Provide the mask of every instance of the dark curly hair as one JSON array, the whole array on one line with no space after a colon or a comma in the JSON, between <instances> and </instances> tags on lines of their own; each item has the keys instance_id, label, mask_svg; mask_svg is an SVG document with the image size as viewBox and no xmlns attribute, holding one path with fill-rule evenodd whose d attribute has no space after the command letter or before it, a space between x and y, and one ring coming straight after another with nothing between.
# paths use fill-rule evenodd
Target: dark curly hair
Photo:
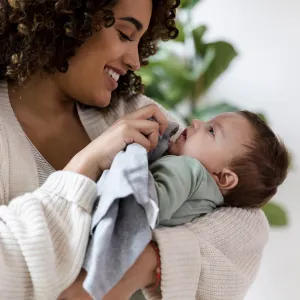
<instances>
[{"instance_id":1,"label":"dark curly hair","mask_svg":"<svg viewBox=\"0 0 300 300\"><path fill-rule=\"evenodd\" d=\"M50 74L57 72L68 72L68 61L75 53L77 48L81 46L84 41L91 36L93 30L100 30L104 27L109 27L113 25L115 20L111 9L119 0L0 0L0 79L12 80L21 84L31 75L43 69ZM176 9L180 5L180 0L153 0L153 9L149 27L139 44L139 50L141 65L146 65L149 57L157 52L157 45L160 40L166 41L177 37L178 31L175 25ZM129 72L119 80L119 86L114 95L126 98L141 93L143 89L141 78L132 72Z\"/></svg>"}]
</instances>

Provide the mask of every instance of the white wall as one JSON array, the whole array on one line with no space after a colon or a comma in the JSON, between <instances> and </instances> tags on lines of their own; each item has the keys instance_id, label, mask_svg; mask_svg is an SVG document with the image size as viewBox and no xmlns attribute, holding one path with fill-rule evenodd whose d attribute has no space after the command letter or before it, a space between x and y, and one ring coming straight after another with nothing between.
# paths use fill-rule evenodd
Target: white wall
<instances>
[{"instance_id":1,"label":"white wall","mask_svg":"<svg viewBox=\"0 0 300 300\"><path fill-rule=\"evenodd\" d=\"M272 229L270 239L257 280L248 295L246 300L282 300L286 298L290 300L300 300L300 201L298 200L300 191L300 124L297 120L300 114L300 0L203 0L197 8L193 16L194 23L204 23L208 25L208 39L223 38L233 43L239 51L239 56L222 78L217 81L207 96L210 101L216 101L226 99L249 110L263 110L267 115L274 129L284 140L293 153L295 169L280 190L277 198L279 202L284 204L289 213L290 225L287 229Z\"/></svg>"}]
</instances>

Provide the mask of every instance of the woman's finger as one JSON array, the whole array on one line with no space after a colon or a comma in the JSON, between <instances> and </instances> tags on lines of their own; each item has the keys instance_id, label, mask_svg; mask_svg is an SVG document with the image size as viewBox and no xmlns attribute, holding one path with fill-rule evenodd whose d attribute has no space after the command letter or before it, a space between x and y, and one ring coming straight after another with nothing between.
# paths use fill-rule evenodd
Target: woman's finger
<instances>
[{"instance_id":1,"label":"woman's finger","mask_svg":"<svg viewBox=\"0 0 300 300\"><path fill-rule=\"evenodd\" d=\"M133 124L134 127L140 132L147 137L150 142L150 150L152 150L157 146L159 135L159 130L160 128L158 123L154 121L144 120L132 120Z\"/></svg>"},{"instance_id":2,"label":"woman's finger","mask_svg":"<svg viewBox=\"0 0 300 300\"><path fill-rule=\"evenodd\" d=\"M162 135L165 131L168 126L168 122L167 118L157 105L153 104L150 104L139 109L123 117L122 119L129 120L135 120L139 119L148 120L152 118L159 124L159 133Z\"/></svg>"},{"instance_id":3,"label":"woman's finger","mask_svg":"<svg viewBox=\"0 0 300 300\"><path fill-rule=\"evenodd\" d=\"M126 139L125 138L125 143L128 144L136 143L140 145L145 148L148 153L151 149L151 144L149 139L136 129L132 129L129 133Z\"/></svg>"},{"instance_id":4,"label":"woman's finger","mask_svg":"<svg viewBox=\"0 0 300 300\"><path fill-rule=\"evenodd\" d=\"M152 131L147 137L150 143L150 150L153 150L155 147L156 149L156 147L158 143L159 135L158 131Z\"/></svg>"},{"instance_id":5,"label":"woman's finger","mask_svg":"<svg viewBox=\"0 0 300 300\"><path fill-rule=\"evenodd\" d=\"M135 133L134 137L140 139L139 135L141 135L147 139L149 143L148 148L147 150L151 150L155 148L156 147L158 142L158 138L159 124L156 122L151 121L147 120L125 120L123 124L125 124L124 131L124 136L129 138L129 141L132 137L133 139L132 134ZM130 131L130 133L129 133L125 131L130 129L131 128L135 131ZM122 122L121 124L120 122L120 126L122 126ZM138 141L133 141L136 142Z\"/></svg>"},{"instance_id":6,"label":"woman's finger","mask_svg":"<svg viewBox=\"0 0 300 300\"><path fill-rule=\"evenodd\" d=\"M124 135L126 135L126 133L129 129L133 128L139 131L146 136L148 136L154 132L156 131L158 134L159 130L159 124L156 122L148 120L138 119L139 120L134 119L136 120L121 120L118 124L118 125L121 129L122 130Z\"/></svg>"}]
</instances>

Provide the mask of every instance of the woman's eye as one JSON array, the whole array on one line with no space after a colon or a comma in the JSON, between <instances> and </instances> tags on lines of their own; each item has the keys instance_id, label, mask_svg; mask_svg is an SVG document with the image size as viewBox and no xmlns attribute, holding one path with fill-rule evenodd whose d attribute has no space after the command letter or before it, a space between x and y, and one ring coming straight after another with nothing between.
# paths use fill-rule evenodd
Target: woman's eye
<instances>
[{"instance_id":1,"label":"woman's eye","mask_svg":"<svg viewBox=\"0 0 300 300\"><path fill-rule=\"evenodd\" d=\"M214 128L212 126L209 126L208 130L209 128L209 133L213 136L215 136Z\"/></svg>"},{"instance_id":2,"label":"woman's eye","mask_svg":"<svg viewBox=\"0 0 300 300\"><path fill-rule=\"evenodd\" d=\"M118 30L119 36L122 42L123 41L132 41L132 39L124 33L122 31Z\"/></svg>"}]
</instances>

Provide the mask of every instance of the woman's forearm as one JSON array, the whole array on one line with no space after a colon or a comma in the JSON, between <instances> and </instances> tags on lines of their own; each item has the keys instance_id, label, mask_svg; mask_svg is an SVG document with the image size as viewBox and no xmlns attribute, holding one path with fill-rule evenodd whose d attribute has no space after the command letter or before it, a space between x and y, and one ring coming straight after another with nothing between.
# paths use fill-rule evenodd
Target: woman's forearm
<instances>
[{"instance_id":1,"label":"woman's forearm","mask_svg":"<svg viewBox=\"0 0 300 300\"><path fill-rule=\"evenodd\" d=\"M115 287L105 296L103 300L128 300L136 291L145 287L155 284L156 280L157 257L155 252L151 245L149 244L131 268L127 271L123 277ZM91 300L91 298L87 292L83 288L83 283L86 277L86 273L83 269L79 275L74 283L66 290L61 294L58 300Z\"/></svg>"},{"instance_id":2,"label":"woman's forearm","mask_svg":"<svg viewBox=\"0 0 300 300\"><path fill-rule=\"evenodd\" d=\"M135 263L125 274L118 284L105 296L103 300L123 300L128 299L138 290L151 285L155 284L156 280L157 258L155 251L151 245L149 244L141 255Z\"/></svg>"}]
</instances>

